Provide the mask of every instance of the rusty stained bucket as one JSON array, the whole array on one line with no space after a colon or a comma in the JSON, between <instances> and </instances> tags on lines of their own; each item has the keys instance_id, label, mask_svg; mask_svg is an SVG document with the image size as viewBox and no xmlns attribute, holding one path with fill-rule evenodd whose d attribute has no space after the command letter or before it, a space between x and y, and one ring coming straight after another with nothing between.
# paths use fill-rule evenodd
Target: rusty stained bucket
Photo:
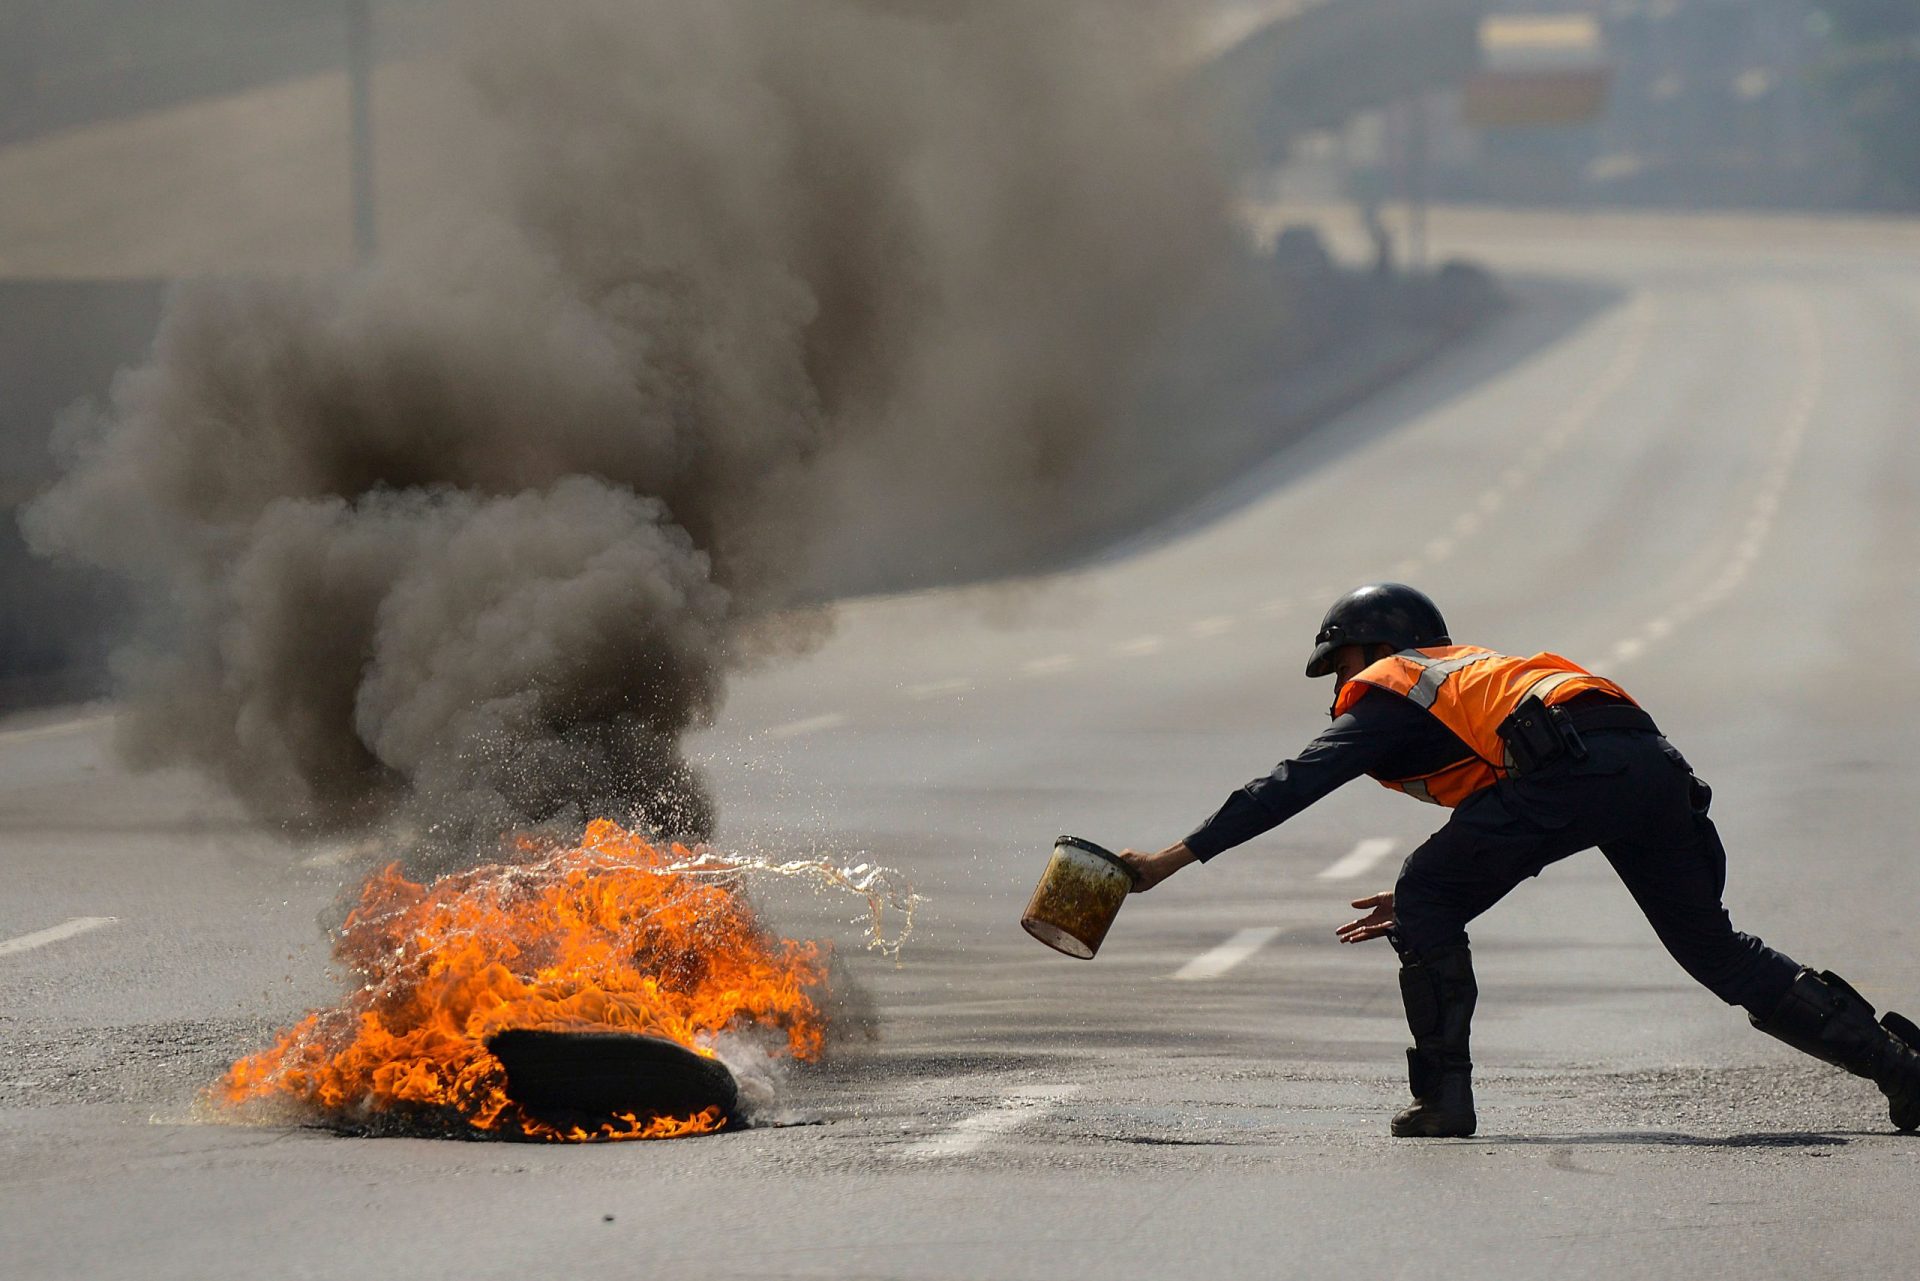
<instances>
[{"instance_id":1,"label":"rusty stained bucket","mask_svg":"<svg viewBox=\"0 0 1920 1281\"><path fill-rule=\"evenodd\" d=\"M1136 881L1132 870L1117 855L1087 840L1062 835L1022 917L1021 925L1031 935L1053 949L1079 959L1092 959Z\"/></svg>"}]
</instances>

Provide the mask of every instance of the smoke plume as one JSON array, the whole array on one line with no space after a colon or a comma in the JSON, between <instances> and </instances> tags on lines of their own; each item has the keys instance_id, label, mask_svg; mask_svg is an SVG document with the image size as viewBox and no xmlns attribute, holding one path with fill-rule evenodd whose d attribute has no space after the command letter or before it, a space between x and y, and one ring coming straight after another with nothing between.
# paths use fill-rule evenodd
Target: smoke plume
<instances>
[{"instance_id":1,"label":"smoke plume","mask_svg":"<svg viewBox=\"0 0 1920 1281\"><path fill-rule=\"evenodd\" d=\"M175 289L149 365L120 375L108 404L72 428L68 474L26 517L37 548L117 571L145 601L139 639L119 656L128 703L123 741L136 763L196 765L223 780L262 822L327 832L403 816L452 842L526 823L606 817L697 837L713 811L678 742L719 707L725 677L793 605L834 589L848 556L873 556L860 572L909 576L941 558L940 529L1015 543L1045 535L1044 510L1222 239L1222 202L1206 160L1172 106L1173 4L1087 0L552 0L491 6L458 43L490 183L366 269L324 280L199 280Z\"/></svg>"}]
</instances>

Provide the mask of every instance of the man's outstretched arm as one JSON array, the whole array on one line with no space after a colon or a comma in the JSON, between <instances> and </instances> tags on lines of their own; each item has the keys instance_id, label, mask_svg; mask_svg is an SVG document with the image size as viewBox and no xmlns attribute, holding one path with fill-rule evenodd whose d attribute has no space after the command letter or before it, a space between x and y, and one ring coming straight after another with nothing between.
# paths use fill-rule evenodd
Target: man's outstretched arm
<instances>
[{"instance_id":1,"label":"man's outstretched arm","mask_svg":"<svg viewBox=\"0 0 1920 1281\"><path fill-rule=\"evenodd\" d=\"M1423 775L1469 755L1470 750L1428 713L1404 699L1382 695L1363 698L1293 757L1230 795L1219 809L1182 841L1154 853L1127 849L1121 854L1137 874L1136 892L1147 891L1192 862L1202 862L1269 831L1364 772L1394 777Z\"/></svg>"},{"instance_id":2,"label":"man's outstretched arm","mask_svg":"<svg viewBox=\"0 0 1920 1281\"><path fill-rule=\"evenodd\" d=\"M1359 713L1376 711L1370 704L1388 704L1390 699L1364 699L1352 711L1338 718L1295 757L1278 764L1268 775L1254 780L1232 793L1217 811L1183 840L1152 854L1129 849L1121 853L1137 874L1136 892L1145 892L1194 861L1202 862L1274 828L1330 792L1368 770L1380 753L1379 716Z\"/></svg>"}]
</instances>

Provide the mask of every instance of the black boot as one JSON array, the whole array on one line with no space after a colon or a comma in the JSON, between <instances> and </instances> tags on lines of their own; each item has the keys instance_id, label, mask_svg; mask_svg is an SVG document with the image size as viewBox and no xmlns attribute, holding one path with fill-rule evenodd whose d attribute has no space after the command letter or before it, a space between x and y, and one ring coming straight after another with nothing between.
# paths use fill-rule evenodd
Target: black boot
<instances>
[{"instance_id":1,"label":"black boot","mask_svg":"<svg viewBox=\"0 0 1920 1281\"><path fill-rule=\"evenodd\" d=\"M1416 1101L1392 1119L1390 1131L1396 1137L1464 1137L1474 1134L1477 1125L1471 1089L1470 1024L1478 995L1468 946L1464 943L1419 954L1403 953L1399 984L1415 1046L1408 1051L1410 1085Z\"/></svg>"},{"instance_id":2,"label":"black boot","mask_svg":"<svg viewBox=\"0 0 1920 1281\"><path fill-rule=\"evenodd\" d=\"M1752 1017L1753 1026L1812 1056L1874 1081L1888 1098L1891 1123L1901 1131L1920 1129L1920 1028L1892 1011L1875 1023L1873 1007L1836 974L1802 969L1776 1009L1765 1019Z\"/></svg>"}]
</instances>

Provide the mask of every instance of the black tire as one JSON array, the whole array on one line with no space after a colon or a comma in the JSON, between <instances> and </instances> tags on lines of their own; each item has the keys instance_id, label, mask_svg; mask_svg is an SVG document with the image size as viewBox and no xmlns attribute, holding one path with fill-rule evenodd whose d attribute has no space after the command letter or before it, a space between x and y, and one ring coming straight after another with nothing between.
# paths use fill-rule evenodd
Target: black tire
<instances>
[{"instance_id":1,"label":"black tire","mask_svg":"<svg viewBox=\"0 0 1920 1281\"><path fill-rule=\"evenodd\" d=\"M590 1131L624 1113L646 1120L662 1117L688 1117L711 1107L719 1108L729 1125L736 1121L739 1102L736 1082L725 1066L673 1042L656 1037L626 1033L510 1029L488 1038L487 1047L506 1067L508 1096L532 1117L561 1129L577 1125Z\"/></svg>"}]
</instances>

